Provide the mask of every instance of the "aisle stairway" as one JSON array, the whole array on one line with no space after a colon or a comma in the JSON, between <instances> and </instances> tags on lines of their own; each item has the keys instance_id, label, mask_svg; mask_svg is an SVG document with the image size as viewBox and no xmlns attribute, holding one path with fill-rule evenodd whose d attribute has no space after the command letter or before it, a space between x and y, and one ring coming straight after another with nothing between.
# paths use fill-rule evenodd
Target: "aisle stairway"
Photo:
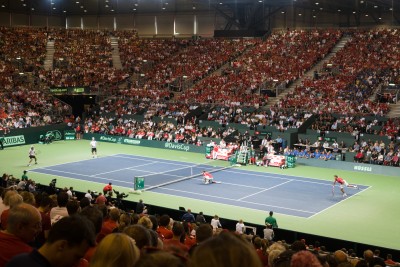
<instances>
[{"instance_id":1,"label":"aisle stairway","mask_svg":"<svg viewBox=\"0 0 400 267\"><path fill-rule=\"evenodd\" d=\"M306 79L308 78L312 78L314 74L315 71L317 71L321 70L325 62L329 61L332 57L346 45L351 39L351 37L345 36L340 39L336 45L328 55L317 63L314 67L309 70L299 79L295 81L286 89L281 93L275 97L270 97L268 101L268 104L263 108L267 111L270 107L275 105L280 99L284 97L289 93L291 92Z\"/></svg>"},{"instance_id":2,"label":"aisle stairway","mask_svg":"<svg viewBox=\"0 0 400 267\"><path fill-rule=\"evenodd\" d=\"M119 52L118 39L117 37L110 37L112 50L112 59L113 67L116 69L120 70L122 69L122 65Z\"/></svg>"},{"instance_id":3,"label":"aisle stairway","mask_svg":"<svg viewBox=\"0 0 400 267\"><path fill-rule=\"evenodd\" d=\"M47 44L46 45L46 56L44 62L44 69L47 71L49 71L53 69L53 62L55 50L54 45L55 41L53 40L48 40Z\"/></svg>"},{"instance_id":4,"label":"aisle stairway","mask_svg":"<svg viewBox=\"0 0 400 267\"><path fill-rule=\"evenodd\" d=\"M400 116L400 101L399 101L395 104L390 104L390 111L386 116L390 118L399 118Z\"/></svg>"}]
</instances>

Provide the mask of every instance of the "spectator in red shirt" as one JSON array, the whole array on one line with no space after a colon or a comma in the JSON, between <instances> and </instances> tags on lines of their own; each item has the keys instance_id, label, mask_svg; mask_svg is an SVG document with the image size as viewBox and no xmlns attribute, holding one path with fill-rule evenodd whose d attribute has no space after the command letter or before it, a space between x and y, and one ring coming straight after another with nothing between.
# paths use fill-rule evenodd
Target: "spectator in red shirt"
<instances>
[{"instance_id":1,"label":"spectator in red shirt","mask_svg":"<svg viewBox=\"0 0 400 267\"><path fill-rule=\"evenodd\" d=\"M189 247L182 242L184 240L185 234L184 228L181 222L174 222L172 229L173 235L172 239L168 239L164 240L164 249L168 251L179 252L177 253L185 257L188 255Z\"/></svg>"},{"instance_id":2,"label":"spectator in red shirt","mask_svg":"<svg viewBox=\"0 0 400 267\"><path fill-rule=\"evenodd\" d=\"M5 266L8 261L13 257L22 253L28 253L32 251L32 247L27 244L33 241L41 229L41 216L38 210L33 205L22 203L11 209L9 214L7 228L6 230L0 232L0 266Z\"/></svg>"},{"instance_id":3,"label":"spectator in red shirt","mask_svg":"<svg viewBox=\"0 0 400 267\"><path fill-rule=\"evenodd\" d=\"M107 198L101 193L98 194L100 195L96 198L95 203L98 205L105 205L107 201Z\"/></svg>"},{"instance_id":4,"label":"spectator in red shirt","mask_svg":"<svg viewBox=\"0 0 400 267\"><path fill-rule=\"evenodd\" d=\"M114 208L109 211L109 217L104 220L103 223L102 228L96 239L97 243L98 243L107 235L112 233L114 229L118 227L118 222L120 215L120 211L118 208Z\"/></svg>"},{"instance_id":5,"label":"spectator in red shirt","mask_svg":"<svg viewBox=\"0 0 400 267\"><path fill-rule=\"evenodd\" d=\"M166 215L162 215L159 220L159 226L157 230L157 232L161 240L170 239L173 237L173 234L171 230L167 228L170 222L170 216L165 214Z\"/></svg>"}]
</instances>

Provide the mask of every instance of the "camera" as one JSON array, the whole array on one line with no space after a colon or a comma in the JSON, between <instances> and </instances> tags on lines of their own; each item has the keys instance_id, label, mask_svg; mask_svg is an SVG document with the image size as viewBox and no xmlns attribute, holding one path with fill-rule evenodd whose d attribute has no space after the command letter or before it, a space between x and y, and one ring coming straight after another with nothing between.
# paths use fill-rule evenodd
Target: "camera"
<instances>
[{"instance_id":1,"label":"camera","mask_svg":"<svg viewBox=\"0 0 400 267\"><path fill-rule=\"evenodd\" d=\"M116 195L116 198L119 199L125 198L128 197L128 194L123 193L125 192L121 193L120 192L115 190L114 188L113 190Z\"/></svg>"}]
</instances>

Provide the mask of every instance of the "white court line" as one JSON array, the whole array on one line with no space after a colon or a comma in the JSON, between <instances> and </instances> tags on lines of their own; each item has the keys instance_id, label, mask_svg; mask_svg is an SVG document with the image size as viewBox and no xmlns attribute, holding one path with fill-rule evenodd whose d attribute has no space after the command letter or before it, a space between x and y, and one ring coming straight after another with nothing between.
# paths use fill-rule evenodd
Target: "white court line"
<instances>
[{"instance_id":1,"label":"white court line","mask_svg":"<svg viewBox=\"0 0 400 267\"><path fill-rule=\"evenodd\" d=\"M154 160L148 159L136 158L132 157L116 156L112 156L114 157L121 158L125 158L135 160L149 161L155 163L159 163L163 164L170 165L184 166L189 167L196 166L196 164L185 165L183 162L182 164L167 162L171 160L161 161L158 159Z\"/></svg>"},{"instance_id":2,"label":"white court line","mask_svg":"<svg viewBox=\"0 0 400 267\"><path fill-rule=\"evenodd\" d=\"M292 181L294 180L290 180L285 182L284 182L280 184L270 187L260 191L246 196L239 199L238 199L239 201L252 196L256 195L261 193L275 188L283 185Z\"/></svg>"},{"instance_id":3,"label":"white court line","mask_svg":"<svg viewBox=\"0 0 400 267\"><path fill-rule=\"evenodd\" d=\"M227 200L234 201L240 201L238 200L239 199L234 199L222 197L219 197L212 195L203 194L195 192L190 192L182 190L167 188L162 187L154 188L156 189L160 189L170 191L174 191L188 193L192 194L197 195L214 198ZM277 208L294 211L304 212L305 213L314 214L315 212L305 210L295 209L284 207L266 204L252 202L246 201L241 201L239 202L244 203L246 203L255 205L259 205L268 207ZM217 203L220 204L222 203ZM241 207L244 208L246 207ZM298 217L300 216L295 216Z\"/></svg>"},{"instance_id":4,"label":"white court line","mask_svg":"<svg viewBox=\"0 0 400 267\"><path fill-rule=\"evenodd\" d=\"M332 185L332 182L328 181L325 183L314 181L301 180L290 178L278 177L273 175L267 174L255 174L251 173L249 174L245 174L240 172L236 172L228 169L226 170L222 170L222 172L230 172L236 174L246 175L251 176L256 176L268 178L283 180L290 180L298 182L309 183L325 185ZM310 179L311 180L317 180L313 178L301 177L300 178ZM288 176L291 177L298 177L300 176ZM250 172L254 172L252 171L247 171Z\"/></svg>"},{"instance_id":5,"label":"white court line","mask_svg":"<svg viewBox=\"0 0 400 267\"><path fill-rule=\"evenodd\" d=\"M128 170L130 169L135 170L136 167L146 166L149 165L154 164L154 162L150 162L150 163L143 164L130 167L129 167L118 169L111 171L100 173L94 174L90 176L95 176L105 174L119 171L124 170Z\"/></svg>"},{"instance_id":6,"label":"white court line","mask_svg":"<svg viewBox=\"0 0 400 267\"><path fill-rule=\"evenodd\" d=\"M49 167L60 166L69 164L78 163L86 161L91 161L96 159L93 158L87 158L89 159L84 159L73 161L69 161L64 163L52 165L47 167ZM33 171L37 169L41 169L45 167L39 167L37 168L33 168L29 170L32 171ZM110 155L102 157L101 158L101 159L107 157L111 157L115 155L118 155L116 154L112 154L114 155Z\"/></svg>"},{"instance_id":7,"label":"white court line","mask_svg":"<svg viewBox=\"0 0 400 267\"><path fill-rule=\"evenodd\" d=\"M151 176L159 175L160 176L167 176L183 178L188 177L192 177L190 176L185 176L172 174L168 174L168 172L164 172L158 173L156 172L146 171L139 169L130 168L130 170L140 171L145 172L150 174L140 176L140 177L147 178Z\"/></svg>"},{"instance_id":8,"label":"white court line","mask_svg":"<svg viewBox=\"0 0 400 267\"><path fill-rule=\"evenodd\" d=\"M129 182L118 180L106 178L96 177L94 177L90 175L81 174L70 172L63 171L51 169L52 168L39 168L41 169L48 170L61 173L69 174L74 175L87 177L99 179L104 180L106 180L118 182L129 184L133 184L133 182ZM68 178L79 180L83 181L81 180L83 179L80 179L69 177L65 177ZM51 174L43 172L45 173L43 174L51 175ZM37 171L36 171L38 173L42 173ZM88 182L92 182L94 181L90 181ZM84 181L86 180L82 180Z\"/></svg>"},{"instance_id":9,"label":"white court line","mask_svg":"<svg viewBox=\"0 0 400 267\"><path fill-rule=\"evenodd\" d=\"M156 160L152 160L151 158L145 159L147 158L135 157L130 157L122 156L118 156L118 153L117 155L113 155L110 157L119 158L124 158L134 160L142 161L155 162L159 162Z\"/></svg>"},{"instance_id":10,"label":"white court line","mask_svg":"<svg viewBox=\"0 0 400 267\"><path fill-rule=\"evenodd\" d=\"M367 188L363 190L359 190L358 192L354 194L349 197L344 198L333 205L331 205L328 207L322 210L321 210L308 218L306 219L308 219L320 214L321 213L325 212L326 210L330 209L344 201L351 198L356 195L357 195L362 192L366 190L368 190L373 186L368 186ZM358 189L353 189L356 190Z\"/></svg>"}]
</instances>

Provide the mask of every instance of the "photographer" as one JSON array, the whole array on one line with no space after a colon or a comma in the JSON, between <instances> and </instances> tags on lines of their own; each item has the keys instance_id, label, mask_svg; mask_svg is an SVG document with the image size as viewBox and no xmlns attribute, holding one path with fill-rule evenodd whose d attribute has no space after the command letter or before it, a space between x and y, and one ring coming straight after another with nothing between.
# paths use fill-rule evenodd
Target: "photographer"
<instances>
[{"instance_id":1,"label":"photographer","mask_svg":"<svg viewBox=\"0 0 400 267\"><path fill-rule=\"evenodd\" d=\"M57 180L58 179L54 179L50 182L48 190L47 194L48 193L50 195L56 194L57 192L56 184Z\"/></svg>"},{"instance_id":2,"label":"photographer","mask_svg":"<svg viewBox=\"0 0 400 267\"><path fill-rule=\"evenodd\" d=\"M124 210L124 206L122 200L124 198L128 197L128 194L123 193L119 193L121 192L115 190L114 188L113 190L116 196L115 202L115 206L120 209L123 210Z\"/></svg>"}]
</instances>

